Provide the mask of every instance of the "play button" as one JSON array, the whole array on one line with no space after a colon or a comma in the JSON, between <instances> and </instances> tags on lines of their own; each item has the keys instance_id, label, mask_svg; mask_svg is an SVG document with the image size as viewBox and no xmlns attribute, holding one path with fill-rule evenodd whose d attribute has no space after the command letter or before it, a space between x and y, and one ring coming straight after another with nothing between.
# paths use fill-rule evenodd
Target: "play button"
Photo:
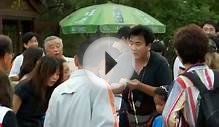
<instances>
[{"instance_id":1,"label":"play button","mask_svg":"<svg viewBox=\"0 0 219 127\"><path fill-rule=\"evenodd\" d=\"M107 74L117 63L106 51L105 53L105 75L107 75Z\"/></svg>"},{"instance_id":2,"label":"play button","mask_svg":"<svg viewBox=\"0 0 219 127\"><path fill-rule=\"evenodd\" d=\"M106 80L107 82L112 83L118 83L122 78L129 79L130 79L133 74L134 70L134 58L132 52L127 44L119 39L111 37L104 37L106 38L101 38L95 41L89 46L84 55L83 63L83 67L91 71L97 75L98 76Z\"/></svg>"}]
</instances>

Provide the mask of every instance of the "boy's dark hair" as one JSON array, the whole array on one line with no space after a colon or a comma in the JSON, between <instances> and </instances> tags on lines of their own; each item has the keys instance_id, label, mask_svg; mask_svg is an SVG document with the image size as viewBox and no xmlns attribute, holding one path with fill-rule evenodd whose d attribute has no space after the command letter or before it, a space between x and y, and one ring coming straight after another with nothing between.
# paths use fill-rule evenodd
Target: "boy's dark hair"
<instances>
[{"instance_id":1,"label":"boy's dark hair","mask_svg":"<svg viewBox=\"0 0 219 127\"><path fill-rule=\"evenodd\" d=\"M163 41L157 40L153 42L151 46L151 50L156 51L154 52L159 52L163 53L165 49L165 45Z\"/></svg>"},{"instance_id":2,"label":"boy's dark hair","mask_svg":"<svg viewBox=\"0 0 219 127\"><path fill-rule=\"evenodd\" d=\"M86 51L90 45L96 38L92 38L92 39L85 40L85 41L81 43L81 44L77 50L76 53L77 58L78 56L79 62L82 66L83 62L84 55Z\"/></svg>"},{"instance_id":3,"label":"boy's dark hair","mask_svg":"<svg viewBox=\"0 0 219 127\"><path fill-rule=\"evenodd\" d=\"M129 38L129 34L131 29L129 26L124 26L120 28L117 33L116 37L120 39L125 38L123 39L128 39Z\"/></svg>"},{"instance_id":4,"label":"boy's dark hair","mask_svg":"<svg viewBox=\"0 0 219 127\"><path fill-rule=\"evenodd\" d=\"M29 40L33 37L34 37L38 38L37 34L32 32L29 32L25 33L22 37L22 42L25 44L27 44Z\"/></svg>"},{"instance_id":5,"label":"boy's dark hair","mask_svg":"<svg viewBox=\"0 0 219 127\"><path fill-rule=\"evenodd\" d=\"M166 89L159 87L157 88L156 88L154 92L155 94L156 95L161 96L166 103L168 96L168 91Z\"/></svg>"},{"instance_id":6,"label":"boy's dark hair","mask_svg":"<svg viewBox=\"0 0 219 127\"><path fill-rule=\"evenodd\" d=\"M12 53L12 41L8 36L4 35L0 35L0 58L5 57L3 56L7 53Z\"/></svg>"},{"instance_id":7,"label":"boy's dark hair","mask_svg":"<svg viewBox=\"0 0 219 127\"><path fill-rule=\"evenodd\" d=\"M200 27L194 24L190 24L190 25L185 26L178 29L174 35L174 46L177 51L178 55L181 57L183 65L184 64L188 63L191 64L201 63L205 61L205 56L208 51L208 41L209 41L207 36Z\"/></svg>"},{"instance_id":8,"label":"boy's dark hair","mask_svg":"<svg viewBox=\"0 0 219 127\"><path fill-rule=\"evenodd\" d=\"M136 25L138 26L133 26L135 27L131 28L129 36L129 38L132 36L139 36L139 35L143 36L146 44L147 45L153 42L155 38L153 31L149 28L145 26L141 25Z\"/></svg>"}]
</instances>

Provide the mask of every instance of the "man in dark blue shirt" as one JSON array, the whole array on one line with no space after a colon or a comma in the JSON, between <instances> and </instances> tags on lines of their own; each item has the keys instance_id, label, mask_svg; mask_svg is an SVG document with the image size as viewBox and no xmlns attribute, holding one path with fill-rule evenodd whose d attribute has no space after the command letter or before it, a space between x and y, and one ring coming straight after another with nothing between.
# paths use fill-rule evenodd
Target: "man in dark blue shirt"
<instances>
[{"instance_id":1,"label":"man in dark blue shirt","mask_svg":"<svg viewBox=\"0 0 219 127\"><path fill-rule=\"evenodd\" d=\"M135 60L135 69L136 75L134 79L128 82L128 90L126 89L123 94L123 96L124 100L122 105L126 105L128 114L129 125L121 125L122 127L124 126L129 127L140 125L140 126L145 125L147 120L151 114L155 111L155 105L153 101L154 90L158 87L162 85L167 85L171 82L170 78L169 65L168 63L164 57L152 51L151 50L151 44L154 40L154 35L152 31L148 28L144 26L139 25L134 27L133 27L130 32L129 41L129 45L131 49L133 52ZM119 121L122 122L124 121Z\"/></svg>"}]
</instances>

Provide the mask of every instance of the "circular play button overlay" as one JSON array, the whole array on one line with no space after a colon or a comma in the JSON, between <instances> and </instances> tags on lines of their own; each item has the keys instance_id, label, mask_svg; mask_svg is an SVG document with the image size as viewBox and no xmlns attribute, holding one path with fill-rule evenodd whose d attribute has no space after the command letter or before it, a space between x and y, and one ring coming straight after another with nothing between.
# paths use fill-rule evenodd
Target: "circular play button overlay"
<instances>
[{"instance_id":1,"label":"circular play button overlay","mask_svg":"<svg viewBox=\"0 0 219 127\"><path fill-rule=\"evenodd\" d=\"M128 45L128 44L121 40L113 37L105 37L99 39L95 41L89 46L84 55L83 63L83 67L91 71L97 75L98 76L104 79L109 83L118 83L122 79L130 79L133 74L134 70L134 58L133 54Z\"/></svg>"}]
</instances>

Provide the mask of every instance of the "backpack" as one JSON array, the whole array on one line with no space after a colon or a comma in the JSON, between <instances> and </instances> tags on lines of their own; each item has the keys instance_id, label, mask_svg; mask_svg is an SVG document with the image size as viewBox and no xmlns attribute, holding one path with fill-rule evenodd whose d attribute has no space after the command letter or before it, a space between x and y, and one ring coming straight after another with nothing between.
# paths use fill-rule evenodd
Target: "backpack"
<instances>
[{"instance_id":1,"label":"backpack","mask_svg":"<svg viewBox=\"0 0 219 127\"><path fill-rule=\"evenodd\" d=\"M214 73L214 86L213 90L208 90L202 82L196 72L192 73L193 72L185 72L183 75L189 79L193 82L194 86L199 90L201 99L200 98L200 103L199 107L198 116L196 124L197 127L201 127L205 126L210 127L219 127L219 72L215 71L213 71Z\"/></svg>"}]
</instances>

